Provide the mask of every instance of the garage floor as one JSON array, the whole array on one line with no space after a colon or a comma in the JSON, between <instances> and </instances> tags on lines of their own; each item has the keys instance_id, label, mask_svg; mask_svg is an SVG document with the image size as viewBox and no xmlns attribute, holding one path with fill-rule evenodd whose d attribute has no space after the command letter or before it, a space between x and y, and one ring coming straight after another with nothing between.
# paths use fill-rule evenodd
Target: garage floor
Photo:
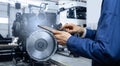
<instances>
[{"instance_id":1,"label":"garage floor","mask_svg":"<svg viewBox=\"0 0 120 66\"><path fill-rule=\"evenodd\" d=\"M51 59L54 60L53 63L59 63L59 65L54 65L57 66L91 66L91 60L83 57L73 58L75 57L67 57L62 55L56 54L54 56L53 55ZM16 65L11 61L9 62L0 62L0 66L28 66L28 64L20 63ZM53 64L52 66L54 66ZM51 65L50 64L50 66L51 66Z\"/></svg>"},{"instance_id":2,"label":"garage floor","mask_svg":"<svg viewBox=\"0 0 120 66\"><path fill-rule=\"evenodd\" d=\"M66 66L91 66L91 62L93 62L91 60L83 57L73 58L75 57L68 57L57 54L56 54L51 58L54 60Z\"/></svg>"}]
</instances>

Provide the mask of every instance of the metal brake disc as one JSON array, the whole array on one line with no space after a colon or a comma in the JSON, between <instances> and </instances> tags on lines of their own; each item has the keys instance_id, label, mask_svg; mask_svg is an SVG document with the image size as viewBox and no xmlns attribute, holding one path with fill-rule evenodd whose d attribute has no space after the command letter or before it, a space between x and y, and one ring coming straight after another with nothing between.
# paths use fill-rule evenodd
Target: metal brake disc
<instances>
[{"instance_id":1,"label":"metal brake disc","mask_svg":"<svg viewBox=\"0 0 120 66\"><path fill-rule=\"evenodd\" d=\"M40 61L45 61L49 59L55 52L57 49L57 43L54 37L50 32L44 31L36 31L34 32L28 37L26 45L26 49L29 55L33 60Z\"/></svg>"}]
</instances>

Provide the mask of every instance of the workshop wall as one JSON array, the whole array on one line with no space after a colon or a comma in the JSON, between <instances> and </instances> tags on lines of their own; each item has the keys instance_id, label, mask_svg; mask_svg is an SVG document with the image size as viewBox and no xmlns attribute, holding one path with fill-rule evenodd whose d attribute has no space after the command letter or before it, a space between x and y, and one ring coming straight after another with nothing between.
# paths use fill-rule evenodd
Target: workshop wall
<instances>
[{"instance_id":1,"label":"workshop wall","mask_svg":"<svg viewBox=\"0 0 120 66\"><path fill-rule=\"evenodd\" d=\"M96 29L97 27L98 21L100 16L101 6L102 0L88 0L87 3L87 26L91 28L92 29Z\"/></svg>"},{"instance_id":2,"label":"workshop wall","mask_svg":"<svg viewBox=\"0 0 120 66\"><path fill-rule=\"evenodd\" d=\"M0 35L1 33L3 37L8 37L8 34L10 38L12 35L12 28L11 30L12 26L12 25L15 19L15 16L16 12L15 7L12 7L15 5L10 5L10 8L8 10L8 3L4 3L0 2L0 17L3 18L8 18L8 23L4 23L4 19L1 24L1 21L0 24ZM11 16L8 16L8 11L11 13L9 15ZM9 25L9 26L8 27L8 25Z\"/></svg>"},{"instance_id":3,"label":"workshop wall","mask_svg":"<svg viewBox=\"0 0 120 66\"><path fill-rule=\"evenodd\" d=\"M0 34L2 34L2 36L6 37L8 33L8 23L4 23L4 20L0 20ZM7 4L3 3L0 3L0 18L8 18L7 11Z\"/></svg>"}]
</instances>

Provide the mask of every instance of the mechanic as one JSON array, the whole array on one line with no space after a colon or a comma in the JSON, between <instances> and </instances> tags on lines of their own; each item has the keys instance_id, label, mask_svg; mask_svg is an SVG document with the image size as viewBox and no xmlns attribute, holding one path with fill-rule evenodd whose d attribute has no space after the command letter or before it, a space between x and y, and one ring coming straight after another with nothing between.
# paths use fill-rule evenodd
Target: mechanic
<instances>
[{"instance_id":1,"label":"mechanic","mask_svg":"<svg viewBox=\"0 0 120 66\"><path fill-rule=\"evenodd\" d=\"M66 45L71 52L74 52L81 56L92 59L92 66L120 66L120 0L103 0L102 5L101 15L99 20L97 30L92 30L80 27L73 24L66 24L60 29L64 29L68 32L63 31L59 31L55 30L52 31L56 38L59 44L64 45ZM76 33L77 32L83 35L81 36L83 37L76 37L71 35L72 33Z\"/></svg>"}]
</instances>

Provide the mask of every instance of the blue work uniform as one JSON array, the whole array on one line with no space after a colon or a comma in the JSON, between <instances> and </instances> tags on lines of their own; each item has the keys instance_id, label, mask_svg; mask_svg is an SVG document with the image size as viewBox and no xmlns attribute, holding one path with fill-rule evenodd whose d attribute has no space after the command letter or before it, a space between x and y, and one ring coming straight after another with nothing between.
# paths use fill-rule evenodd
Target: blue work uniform
<instances>
[{"instance_id":1,"label":"blue work uniform","mask_svg":"<svg viewBox=\"0 0 120 66\"><path fill-rule=\"evenodd\" d=\"M80 38L73 36L70 37L67 41L67 45L68 49L72 52L74 52L80 55L81 56L82 56L92 59L93 62L92 63L93 66L120 66L120 0L103 0L102 5L101 15L99 20L97 30L93 30L87 29L87 32L85 38Z\"/></svg>"}]
</instances>

